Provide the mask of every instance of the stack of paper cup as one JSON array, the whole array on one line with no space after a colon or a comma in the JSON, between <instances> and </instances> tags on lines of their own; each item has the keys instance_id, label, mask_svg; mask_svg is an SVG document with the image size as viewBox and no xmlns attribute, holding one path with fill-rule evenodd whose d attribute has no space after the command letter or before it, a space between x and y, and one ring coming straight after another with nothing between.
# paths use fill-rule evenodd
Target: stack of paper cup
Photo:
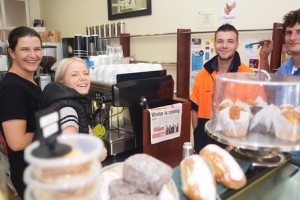
<instances>
[{"instance_id":1,"label":"stack of paper cup","mask_svg":"<svg viewBox=\"0 0 300 200\"><path fill-rule=\"evenodd\" d=\"M24 180L27 185L25 193L25 200L32 200L45 199L50 200L67 199L78 200L76 199L87 200L92 200L97 198L97 183L99 182L97 179L100 172L101 166L99 159L99 157L103 149L103 142L94 136L82 134L78 134L74 135L62 135L58 137L58 142L71 146L71 151L65 155L52 158L43 158L37 157L32 153L40 144L39 140L33 143L25 149L25 160L31 164L26 169L24 175Z\"/></svg>"},{"instance_id":2,"label":"stack of paper cup","mask_svg":"<svg viewBox=\"0 0 300 200\"><path fill-rule=\"evenodd\" d=\"M104 67L103 76L103 82L108 83L110 84L115 83L115 79L116 73L117 68L116 65L107 65Z\"/></svg>"}]
</instances>

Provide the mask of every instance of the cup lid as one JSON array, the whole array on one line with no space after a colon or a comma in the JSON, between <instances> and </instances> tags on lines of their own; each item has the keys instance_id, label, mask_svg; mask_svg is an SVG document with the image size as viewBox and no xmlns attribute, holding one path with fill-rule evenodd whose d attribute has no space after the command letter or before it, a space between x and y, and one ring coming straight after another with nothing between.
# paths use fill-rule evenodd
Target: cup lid
<instances>
[{"instance_id":1,"label":"cup lid","mask_svg":"<svg viewBox=\"0 0 300 200\"><path fill-rule=\"evenodd\" d=\"M67 135L61 135L57 137L58 143L70 146L72 150L78 150L84 153L81 155L72 159L59 159L63 156L59 156L54 158L43 158L35 156L33 153L40 145L40 141L36 141L31 144L25 149L24 153L24 157L27 162L34 165L41 166L55 167L56 166L66 166L78 164L86 162L94 159L98 159L103 149L103 141L98 138L94 136L85 134L69 134Z\"/></svg>"}]
</instances>

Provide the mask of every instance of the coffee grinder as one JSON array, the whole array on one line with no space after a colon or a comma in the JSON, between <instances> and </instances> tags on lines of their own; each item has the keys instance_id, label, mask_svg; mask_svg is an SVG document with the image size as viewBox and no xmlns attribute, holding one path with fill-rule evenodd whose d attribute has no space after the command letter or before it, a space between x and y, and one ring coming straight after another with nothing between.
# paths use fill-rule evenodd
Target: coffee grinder
<instances>
[{"instance_id":1,"label":"coffee grinder","mask_svg":"<svg viewBox=\"0 0 300 200\"><path fill-rule=\"evenodd\" d=\"M53 68L52 70L52 66L56 63L57 59L56 50L57 47L55 46L49 45L46 45L42 46L43 50L43 55L42 60L40 64L39 73L39 84L42 90L43 90L46 85L52 81L54 81L54 74L55 72Z\"/></svg>"}]
</instances>

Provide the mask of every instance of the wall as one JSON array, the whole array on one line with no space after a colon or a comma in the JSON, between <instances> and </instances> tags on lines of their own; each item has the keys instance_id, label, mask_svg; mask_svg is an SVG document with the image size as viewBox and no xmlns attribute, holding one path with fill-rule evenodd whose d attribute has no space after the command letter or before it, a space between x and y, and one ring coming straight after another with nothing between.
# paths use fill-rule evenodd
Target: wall
<instances>
[{"instance_id":1,"label":"wall","mask_svg":"<svg viewBox=\"0 0 300 200\"><path fill-rule=\"evenodd\" d=\"M219 22L221 6L226 1L214 0L152 0L152 15L132 18L122 19L125 23L125 30L132 35L143 34L166 33L175 33L178 28L188 28L197 31L214 30L219 26ZM85 26L92 26L114 22L120 20L108 21L107 12L107 0L40 0L40 8L41 18L44 19L47 30L53 30L60 31L63 37L73 37L75 33L85 34ZM300 8L300 0L253 0L249 1L241 0L237 0L237 18L236 25L237 29L267 29L272 28L273 22L281 22L284 14L291 10ZM131 38L131 54L136 60L169 62L173 63L176 62L176 34L171 36L149 37L145 37ZM200 13L212 13L217 17L217 22L211 29L201 29L200 22ZM175 64L164 65L176 80L176 71ZM266 38L270 37L269 33Z\"/></svg>"},{"instance_id":2,"label":"wall","mask_svg":"<svg viewBox=\"0 0 300 200\"><path fill-rule=\"evenodd\" d=\"M217 0L205 1L207 0L190 0L186 1L178 0L152 0L152 15L123 19L126 24L126 31L132 34L158 33L169 32L175 32L177 28L190 28L196 31L201 29L199 22L199 12L211 11L219 17L220 9L223 1ZM47 28L53 30L61 31L63 37L69 37L74 35L74 33L84 33L85 26L96 25L110 22L107 17L107 0L40 0L41 17L46 21ZM284 14L290 10L296 9L300 7L300 1L296 0L263 0L265 1L257 0L247 1L237 0L237 20L236 27L239 29L252 29L271 28L273 22L281 22Z\"/></svg>"},{"instance_id":3,"label":"wall","mask_svg":"<svg viewBox=\"0 0 300 200\"><path fill-rule=\"evenodd\" d=\"M32 23L33 19L39 19L41 18L40 9L40 0L29 0L29 4L30 20Z\"/></svg>"}]
</instances>

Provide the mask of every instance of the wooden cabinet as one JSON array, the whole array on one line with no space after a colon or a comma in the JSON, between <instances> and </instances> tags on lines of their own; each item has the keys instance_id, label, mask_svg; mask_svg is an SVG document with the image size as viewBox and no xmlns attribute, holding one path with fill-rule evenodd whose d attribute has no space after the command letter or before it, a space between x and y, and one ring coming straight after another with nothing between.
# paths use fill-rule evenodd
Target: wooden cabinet
<instances>
[{"instance_id":1,"label":"wooden cabinet","mask_svg":"<svg viewBox=\"0 0 300 200\"><path fill-rule=\"evenodd\" d=\"M273 32L272 36L273 44L273 50L271 53L270 70L272 72L276 72L276 71L280 66L282 62L282 49L284 42L284 37L282 31L282 23L274 23L273 26Z\"/></svg>"},{"instance_id":2,"label":"wooden cabinet","mask_svg":"<svg viewBox=\"0 0 300 200\"><path fill-rule=\"evenodd\" d=\"M151 144L150 131L150 114L148 110L143 110L143 152L156 158L168 164L173 167L178 166L182 158L182 154L183 146L184 142L190 142L190 124L191 116L190 112L191 108L191 102L174 101L174 103L182 103L182 115L181 132L180 137L165 141L155 144Z\"/></svg>"},{"instance_id":3,"label":"wooden cabinet","mask_svg":"<svg viewBox=\"0 0 300 200\"><path fill-rule=\"evenodd\" d=\"M191 47L190 49L191 43L191 30L189 29L178 29L177 32L177 96L181 98L189 99L189 94L190 74L190 53Z\"/></svg>"}]
</instances>

